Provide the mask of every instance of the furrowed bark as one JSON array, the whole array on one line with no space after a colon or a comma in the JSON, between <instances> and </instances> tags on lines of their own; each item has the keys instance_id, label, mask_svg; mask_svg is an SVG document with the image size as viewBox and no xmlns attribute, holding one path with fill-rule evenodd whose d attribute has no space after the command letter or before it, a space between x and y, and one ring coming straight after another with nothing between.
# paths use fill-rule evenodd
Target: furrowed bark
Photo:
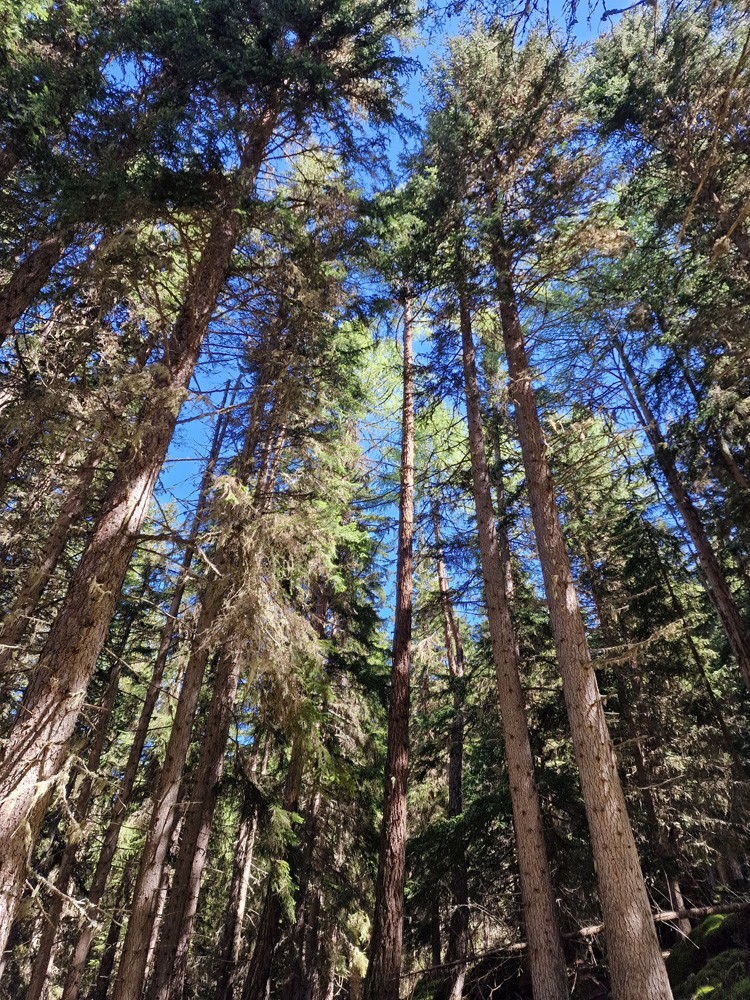
<instances>
[{"instance_id":1,"label":"furrowed bark","mask_svg":"<svg viewBox=\"0 0 750 1000\"><path fill-rule=\"evenodd\" d=\"M576 760L578 766L591 838L606 932L608 962L614 1000L671 1000L672 995L654 926L592 661L563 535L547 455L547 448L539 416L510 270L510 255L497 243L492 247L504 345L533 521Z\"/></svg>"},{"instance_id":2,"label":"furrowed bark","mask_svg":"<svg viewBox=\"0 0 750 1000\"><path fill-rule=\"evenodd\" d=\"M403 929L409 739L409 681L412 622L414 498L414 365L412 341L412 304L407 290L403 296L404 317L402 429L396 603L384 792L384 805L372 935L368 968L363 991L363 1000L398 1000L399 994Z\"/></svg>"},{"instance_id":3,"label":"furrowed bark","mask_svg":"<svg viewBox=\"0 0 750 1000\"><path fill-rule=\"evenodd\" d=\"M491 498L491 482L485 449L470 311L466 289L460 288L459 303L466 401L473 483L486 606L492 646L509 779L523 909L529 944L530 971L536 1000L563 1000L569 996L566 966L555 908L555 899L547 857L542 816L534 774L534 764L529 735L524 694L521 683L518 645L508 603L506 575L502 562Z\"/></svg>"}]
</instances>

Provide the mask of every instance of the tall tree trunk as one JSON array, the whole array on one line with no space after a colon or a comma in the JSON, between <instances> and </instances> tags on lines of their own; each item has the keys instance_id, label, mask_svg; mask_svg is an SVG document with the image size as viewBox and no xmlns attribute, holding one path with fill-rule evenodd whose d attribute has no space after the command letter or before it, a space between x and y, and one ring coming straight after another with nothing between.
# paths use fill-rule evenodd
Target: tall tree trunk
<instances>
[{"instance_id":1,"label":"tall tree trunk","mask_svg":"<svg viewBox=\"0 0 750 1000\"><path fill-rule=\"evenodd\" d=\"M218 609L222 606L227 587L226 576L213 580L205 594L196 635L189 657L155 794L149 828L141 857L132 906L115 985L114 1000L128 1000L142 996L150 942L156 922L163 873L168 858L169 846L177 815L180 789L202 682L209 656L208 631L216 619Z\"/></svg>"},{"instance_id":2,"label":"tall tree trunk","mask_svg":"<svg viewBox=\"0 0 750 1000\"><path fill-rule=\"evenodd\" d=\"M241 952L247 896L253 858L258 818L257 806L245 801L238 831L232 878L230 889L219 960L220 964L216 990L216 1000L233 1000L237 983L238 964ZM267 739L264 754L264 761L260 771L264 772L270 744ZM251 773L255 771L254 764Z\"/></svg>"},{"instance_id":3,"label":"tall tree trunk","mask_svg":"<svg viewBox=\"0 0 750 1000\"><path fill-rule=\"evenodd\" d=\"M629 360L621 340L615 336L614 343L634 396L633 407L641 422L653 450L654 455L667 483L670 493L678 509L695 548L708 585L708 593L721 620L730 644L739 664L746 685L750 690L750 636L727 582L723 569L713 549L698 512L681 478L672 452L664 438L638 378Z\"/></svg>"},{"instance_id":4,"label":"tall tree trunk","mask_svg":"<svg viewBox=\"0 0 750 1000\"><path fill-rule=\"evenodd\" d=\"M451 602L441 537L439 504L433 501L432 515L435 538L435 553L441 609L453 706L448 771L448 817L454 819L462 815L463 809L463 755L464 747L465 685L463 648ZM468 879L464 845L462 840L457 846L458 852L451 871L451 887L453 907L450 920L446 957L447 971L437 991L438 1000L459 1000L463 995L469 939ZM440 965L440 954L436 960L433 955L433 965Z\"/></svg>"},{"instance_id":5,"label":"tall tree trunk","mask_svg":"<svg viewBox=\"0 0 750 1000\"><path fill-rule=\"evenodd\" d=\"M97 863L87 897L90 910L94 912L102 900L137 775L151 720L161 689L161 685L200 530L205 514L208 496L228 424L228 415L222 414L217 420L209 456L202 476L195 513L186 541L184 554L176 584L162 630L154 666L128 754L120 787L112 808L112 815L104 835ZM81 976L85 968L96 933L96 925L91 919L82 929L75 943L61 1000L76 1000ZM222 411L227 401L226 390L222 403Z\"/></svg>"},{"instance_id":6,"label":"tall tree trunk","mask_svg":"<svg viewBox=\"0 0 750 1000\"><path fill-rule=\"evenodd\" d=\"M650 826L656 853L665 865L671 894L680 900L680 907L672 907L682 909L682 898L677 870L678 860L675 850L668 838L664 824L660 822L657 802L653 792L653 776L644 751L641 737L636 720L632 686L625 674L620 663L616 662L613 666L620 711L635 766L638 791ZM600 574L596 567L596 558L590 542L586 541L581 548L595 608L605 642L611 650L628 641L618 624L618 615L606 593ZM630 652L632 677L638 677L637 653ZM689 935L691 927L690 920L681 920L678 925L682 932ZM577 508L577 516L581 517L581 506L576 495L573 500Z\"/></svg>"},{"instance_id":7,"label":"tall tree trunk","mask_svg":"<svg viewBox=\"0 0 750 1000\"><path fill-rule=\"evenodd\" d=\"M46 641L6 746L0 770L0 841L6 846L0 861L0 952L4 949L12 919L21 896L30 848L36 841L46 808L65 760L70 738L89 682L105 639L121 586L174 430L180 401L191 380L215 306L229 270L233 249L242 227L242 216L234 210L236 202L252 188L274 122L270 116L262 122L255 146L245 154L232 197L215 212L203 254L192 275L184 301L166 347L164 385L156 388L142 406L138 423L141 433L138 448L116 473L94 531L81 558L60 611Z\"/></svg>"},{"instance_id":8,"label":"tall tree trunk","mask_svg":"<svg viewBox=\"0 0 750 1000\"><path fill-rule=\"evenodd\" d=\"M316 889L311 883L314 855L319 835L322 798L320 791L316 788L312 794L307 806L305 818L304 843L299 875L299 893L295 916L295 923L291 937L292 959L289 979L282 994L284 1000L305 1000L305 945L309 938L310 925L317 919L315 908L317 897Z\"/></svg>"},{"instance_id":9,"label":"tall tree trunk","mask_svg":"<svg viewBox=\"0 0 750 1000\"><path fill-rule=\"evenodd\" d=\"M189 947L197 910L201 879L207 856L208 844L240 673L240 657L226 652L219 656L213 684L213 693L204 731L201 737L201 752L185 815L172 885L163 919L155 960L155 971L147 995L150 1000L180 1000L183 993Z\"/></svg>"},{"instance_id":10,"label":"tall tree trunk","mask_svg":"<svg viewBox=\"0 0 750 1000\"><path fill-rule=\"evenodd\" d=\"M528 730L524 692L521 685L518 647L506 592L506 576L502 563L491 496L491 486L483 432L470 311L467 293L462 287L459 297L461 335L473 484L487 614L492 645L508 772L531 976L536 1000L561 1000L569 996L566 966L555 908L555 899L547 857L542 815L534 775L534 765Z\"/></svg>"},{"instance_id":11,"label":"tall tree trunk","mask_svg":"<svg viewBox=\"0 0 750 1000\"><path fill-rule=\"evenodd\" d=\"M504 345L531 510L576 760L578 766L597 873L606 934L609 970L614 1000L671 1000L672 995L653 922L592 661L556 503L544 435L538 413L527 354L510 272L510 259L497 244L493 248Z\"/></svg>"},{"instance_id":12,"label":"tall tree trunk","mask_svg":"<svg viewBox=\"0 0 750 1000\"><path fill-rule=\"evenodd\" d=\"M270 874L253 949L242 993L242 1000L267 1000L274 954L277 946L282 912L282 904L274 885L273 874ZM283 808L288 812L296 812L298 808L304 765L304 741L300 733L294 736L283 800Z\"/></svg>"},{"instance_id":13,"label":"tall tree trunk","mask_svg":"<svg viewBox=\"0 0 750 1000\"><path fill-rule=\"evenodd\" d=\"M414 500L414 378L412 305L409 291L405 289L402 300L404 312L402 428L396 602L384 791L384 801L379 860L375 894L375 906L369 963L363 991L363 1000L398 1000L399 995L403 928L405 864L407 829L407 791L409 744L410 658L412 625Z\"/></svg>"},{"instance_id":14,"label":"tall tree trunk","mask_svg":"<svg viewBox=\"0 0 750 1000\"><path fill-rule=\"evenodd\" d=\"M117 646L112 657L113 662L107 686L97 713L95 733L89 752L84 776L79 789L72 815L74 825L79 828L85 821L94 790L94 782L104 750L107 732L118 694L122 660L125 654L137 613L134 607L128 610ZM78 851L80 836L74 828L66 841L62 857L55 881L55 891L46 910L40 939L27 993L26 1000L40 1000L45 988L50 963ZM138 597L143 598L148 587L152 568L146 564Z\"/></svg>"},{"instance_id":15,"label":"tall tree trunk","mask_svg":"<svg viewBox=\"0 0 750 1000\"><path fill-rule=\"evenodd\" d=\"M127 907L127 903L132 885L133 865L132 858L126 868L117 891L115 905L97 972L88 995L88 1000L106 1000L115 960L117 947L125 918Z\"/></svg>"}]
</instances>

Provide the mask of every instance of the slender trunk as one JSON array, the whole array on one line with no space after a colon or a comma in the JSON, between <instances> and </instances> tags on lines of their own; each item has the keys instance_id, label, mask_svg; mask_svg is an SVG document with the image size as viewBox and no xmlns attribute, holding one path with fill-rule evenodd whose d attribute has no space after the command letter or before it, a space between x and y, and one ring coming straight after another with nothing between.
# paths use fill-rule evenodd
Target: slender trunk
<instances>
[{"instance_id":1,"label":"slender trunk","mask_svg":"<svg viewBox=\"0 0 750 1000\"><path fill-rule=\"evenodd\" d=\"M3 950L24 882L30 848L35 844L46 808L67 755L69 742L86 690L104 641L125 574L176 424L179 403L190 382L219 295L224 284L242 220L232 204L225 204L213 216L210 234L167 345L165 385L155 389L142 406L138 424L142 430L138 448L116 473L95 529L77 567L64 602L51 629L4 752L0 773L0 841L6 846L0 862L0 950ZM239 193L245 193L255 178L272 123L269 119L262 124L264 136L240 171Z\"/></svg>"},{"instance_id":2,"label":"slender trunk","mask_svg":"<svg viewBox=\"0 0 750 1000\"><path fill-rule=\"evenodd\" d=\"M560 1000L569 996L565 961L555 909L554 893L548 864L541 809L535 781L533 756L529 737L524 694L521 683L517 641L511 618L491 496L490 476L485 450L470 312L466 291L461 289L459 304L466 400L473 483L486 606L492 646L510 787L523 908L529 946L529 959L535 1000Z\"/></svg>"},{"instance_id":3,"label":"slender trunk","mask_svg":"<svg viewBox=\"0 0 750 1000\"><path fill-rule=\"evenodd\" d=\"M441 539L439 505L435 501L431 507L436 546L435 552L441 608L453 706L448 771L448 817L455 819L463 813L462 780L463 776L464 722L465 685L463 649L451 601ZM466 972L465 961L468 955L469 909L467 868L463 839L457 845L457 856L451 870L451 886L453 907L449 927L446 961L448 968L443 982L437 989L438 1000L461 1000ZM440 953L433 955L433 966L440 966Z\"/></svg>"},{"instance_id":4,"label":"slender trunk","mask_svg":"<svg viewBox=\"0 0 750 1000\"><path fill-rule=\"evenodd\" d=\"M732 735L724 718L722 708L716 696L704 666L702 658L689 628L684 631L684 638L697 671L703 683L713 711L714 718L721 732L726 751L732 760L735 777L740 781L746 781L746 769L738 750L736 740ZM662 580L670 598L674 610L681 620L686 620L686 611L674 590L668 573L663 563L659 549L653 537L648 522L644 521L646 536Z\"/></svg>"},{"instance_id":5,"label":"slender trunk","mask_svg":"<svg viewBox=\"0 0 750 1000\"><path fill-rule=\"evenodd\" d=\"M370 957L363 993L364 1000L398 1000L399 993L403 929L405 862L407 827L407 790L409 743L410 657L412 622L414 499L414 366L412 340L412 308L409 292L405 291L403 298L404 313L402 430L396 602L384 793L384 803Z\"/></svg>"},{"instance_id":6,"label":"slender trunk","mask_svg":"<svg viewBox=\"0 0 750 1000\"><path fill-rule=\"evenodd\" d=\"M657 802L653 792L653 776L644 751L635 715L631 686L620 665L615 663L614 670L620 712L633 756L638 789L651 830L656 854L665 865L670 886L675 886L681 900L677 871L678 861L676 853L666 834L665 825L660 821ZM606 596L596 565L595 557L589 542L583 545L583 554L595 607L605 641L611 649L627 639L619 634L616 617ZM631 654L632 677L637 677L638 666L635 654ZM679 925L683 932L690 934L690 920L682 920Z\"/></svg>"},{"instance_id":7,"label":"slender trunk","mask_svg":"<svg viewBox=\"0 0 750 1000\"><path fill-rule=\"evenodd\" d=\"M155 971L148 993L149 1000L180 1000L183 993L189 947L197 911L201 880L207 857L208 844L239 678L241 658L225 652L219 656L213 684L213 693L204 731L201 737L201 752L183 824L177 860L156 954Z\"/></svg>"},{"instance_id":8,"label":"slender trunk","mask_svg":"<svg viewBox=\"0 0 750 1000\"><path fill-rule=\"evenodd\" d=\"M292 959L291 973L283 994L284 1000L304 1000L305 980L305 945L309 938L310 927L317 919L315 908L317 896L315 887L311 887L310 881L313 865L313 859L319 833L322 797L319 790L316 790L309 801L306 812L304 838L304 846L299 875L299 894L295 916L295 924L291 935Z\"/></svg>"},{"instance_id":9,"label":"slender trunk","mask_svg":"<svg viewBox=\"0 0 750 1000\"><path fill-rule=\"evenodd\" d=\"M533 521L570 726L590 832L605 925L610 977L614 1000L671 1000L672 995L653 922L613 751L561 527L547 455L547 448L539 417L527 354L510 274L510 261L499 247L493 247L504 344Z\"/></svg>"},{"instance_id":10,"label":"slender trunk","mask_svg":"<svg viewBox=\"0 0 750 1000\"><path fill-rule=\"evenodd\" d=\"M220 577L207 587L200 615L196 638L190 653L155 794L149 829L141 857L131 912L125 936L114 992L114 1000L129 1000L142 996L149 946L157 917L157 909L164 868L167 861L170 840L177 816L180 789L200 691L209 655L208 631L215 621L227 589L226 577Z\"/></svg>"},{"instance_id":11,"label":"slender trunk","mask_svg":"<svg viewBox=\"0 0 750 1000\"><path fill-rule=\"evenodd\" d=\"M729 444L723 434L721 428L713 417L709 415L704 417L707 429L712 436L725 469L743 493L750 493L750 484L737 462ZM672 352L678 365L695 404L696 410L699 414L703 400L701 393L693 378L687 362L678 349L673 347ZM659 324L663 331L665 325L660 319Z\"/></svg>"},{"instance_id":12,"label":"slender trunk","mask_svg":"<svg viewBox=\"0 0 750 1000\"><path fill-rule=\"evenodd\" d=\"M0 290L0 347L12 335L15 325L34 301L49 278L52 271L62 258L75 234L75 229L68 228L49 234L24 256L10 279Z\"/></svg>"},{"instance_id":13,"label":"slender trunk","mask_svg":"<svg viewBox=\"0 0 750 1000\"><path fill-rule=\"evenodd\" d=\"M641 421L659 466L665 478L671 495L680 513L695 548L708 585L707 590L722 623L738 662L746 684L750 690L750 636L727 582L724 572L711 544L694 503L689 495L678 470L673 454L662 434L655 416L619 338L614 338L614 342L635 399L633 408Z\"/></svg>"},{"instance_id":14,"label":"slender trunk","mask_svg":"<svg viewBox=\"0 0 750 1000\"><path fill-rule=\"evenodd\" d=\"M53 525L44 547L41 558L37 566L29 571L4 622L0 637L0 676L6 670L17 645L25 633L26 629L65 549L71 526L87 498L98 464L98 456L91 455L79 473Z\"/></svg>"},{"instance_id":15,"label":"slender trunk","mask_svg":"<svg viewBox=\"0 0 750 1000\"><path fill-rule=\"evenodd\" d=\"M208 845L237 689L239 682L242 658L228 648L218 653L211 703L202 739L196 775L183 825L183 830L167 910L167 919L163 920L156 959L156 972L148 991L149 1000L179 1000L183 993L189 949L199 898L201 880L207 857ZM254 499L259 514L270 497L265 489L270 474L280 459L284 437L283 429L277 438L276 449L271 449L274 435L269 427L263 461L257 479ZM237 476L244 481L247 471L240 465ZM214 608L215 617L219 614L222 604L218 602ZM247 434L253 436L255 428L249 427ZM226 576L232 577L231 570L227 567ZM207 619L206 628L211 624Z\"/></svg>"},{"instance_id":16,"label":"slender trunk","mask_svg":"<svg viewBox=\"0 0 750 1000\"><path fill-rule=\"evenodd\" d=\"M227 917L224 924L223 944L220 950L220 966L216 989L216 1000L233 1000L236 987L237 966L240 957L247 895L253 860L254 846L258 819L256 806L248 809L246 805L238 831L231 886L229 896Z\"/></svg>"},{"instance_id":17,"label":"slender trunk","mask_svg":"<svg viewBox=\"0 0 750 1000\"><path fill-rule=\"evenodd\" d=\"M272 873L269 877L263 906L259 920L256 938L242 994L242 1000L267 1000L274 954L278 940L282 911L282 904L275 887ZM282 807L288 812L296 812L298 808L304 765L304 744L301 735L297 734L293 742Z\"/></svg>"},{"instance_id":18,"label":"slender trunk","mask_svg":"<svg viewBox=\"0 0 750 1000\"><path fill-rule=\"evenodd\" d=\"M228 423L228 416L222 415L217 421L210 451L200 484L197 505L185 546L183 560L161 634L154 666L128 754L120 787L112 809L112 815L105 833L87 899L90 911L95 912L102 900L137 775L151 720L161 689L161 685L199 533L205 513L209 493ZM76 939L61 1000L76 1000L80 982L97 929L94 920L90 919ZM222 403L222 411L227 401L226 390Z\"/></svg>"},{"instance_id":19,"label":"slender trunk","mask_svg":"<svg viewBox=\"0 0 750 1000\"><path fill-rule=\"evenodd\" d=\"M55 881L56 893L52 896L44 918L42 932L25 1000L39 1000L44 992L52 954L77 854L78 840L74 835L67 841ZM115 665L100 708L95 739L91 747L86 766L87 772L82 782L73 811L74 822L79 825L84 821L92 798L95 773L98 769L104 747L107 728L118 692L120 671L119 665Z\"/></svg>"},{"instance_id":20,"label":"slender trunk","mask_svg":"<svg viewBox=\"0 0 750 1000\"><path fill-rule=\"evenodd\" d=\"M498 542L503 570L506 598L512 610L515 600L515 586L513 578L511 552L506 520L507 516L507 505L502 472L499 435L496 421L492 420L492 440L494 468L493 473L496 501L497 529Z\"/></svg>"},{"instance_id":21,"label":"slender trunk","mask_svg":"<svg viewBox=\"0 0 750 1000\"><path fill-rule=\"evenodd\" d=\"M106 1000L115 960L117 947L125 918L128 899L132 885L133 861L127 865L118 890L114 910L108 931L98 970L89 991L88 1000Z\"/></svg>"}]
</instances>

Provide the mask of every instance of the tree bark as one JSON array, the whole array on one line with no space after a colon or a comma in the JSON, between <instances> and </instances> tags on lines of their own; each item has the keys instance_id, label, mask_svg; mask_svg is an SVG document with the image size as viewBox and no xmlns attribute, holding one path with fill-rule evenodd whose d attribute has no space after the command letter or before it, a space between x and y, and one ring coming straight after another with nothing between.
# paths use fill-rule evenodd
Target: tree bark
<instances>
[{"instance_id":1,"label":"tree bark","mask_svg":"<svg viewBox=\"0 0 750 1000\"><path fill-rule=\"evenodd\" d=\"M36 841L46 808L65 760L69 741L90 679L102 647L122 583L173 433L181 400L189 384L231 262L231 255L244 221L233 207L253 185L274 121L268 116L251 151L246 152L232 199L214 213L207 243L193 274L166 348L164 385L156 388L144 403L139 416L140 439L132 457L117 471L94 531L78 565L61 608L49 634L7 744L0 769L0 841L6 846L0 862L0 951L3 950L24 882L30 847Z\"/></svg>"},{"instance_id":2,"label":"tree bark","mask_svg":"<svg viewBox=\"0 0 750 1000\"><path fill-rule=\"evenodd\" d=\"M486 605L491 639L510 788L523 909L529 944L529 959L535 1000L562 1000L569 996L566 966L555 909L555 897L548 863L541 810L534 775L534 765L528 730L524 693L521 684L518 646L507 596L506 574L502 563L491 496L491 486L483 432L471 320L467 292L460 288L459 302L465 389L473 484Z\"/></svg>"},{"instance_id":3,"label":"tree bark","mask_svg":"<svg viewBox=\"0 0 750 1000\"><path fill-rule=\"evenodd\" d=\"M539 417L527 354L510 272L510 254L496 244L492 247L505 351L532 516L574 748L591 837L605 926L610 977L614 1000L671 1000L672 995L654 926L592 661L561 527L547 455L547 447Z\"/></svg>"},{"instance_id":4,"label":"tree bark","mask_svg":"<svg viewBox=\"0 0 750 1000\"><path fill-rule=\"evenodd\" d=\"M410 658L412 623L414 500L414 378L412 305L409 291L405 289L402 300L404 311L402 428L396 602L384 791L384 804L369 963L363 991L363 1000L398 1000L399 994L403 930L405 863L407 830L407 791L409 744Z\"/></svg>"},{"instance_id":5,"label":"tree bark","mask_svg":"<svg viewBox=\"0 0 750 1000\"><path fill-rule=\"evenodd\" d=\"M728 584L720 563L714 551L696 508L681 478L672 452L662 435L656 419L620 339L615 336L614 343L634 395L633 406L651 445L656 460L664 476L671 495L680 513L697 553L707 584L707 590L722 623L731 647L738 661L746 685L750 690L750 636Z\"/></svg>"}]
</instances>

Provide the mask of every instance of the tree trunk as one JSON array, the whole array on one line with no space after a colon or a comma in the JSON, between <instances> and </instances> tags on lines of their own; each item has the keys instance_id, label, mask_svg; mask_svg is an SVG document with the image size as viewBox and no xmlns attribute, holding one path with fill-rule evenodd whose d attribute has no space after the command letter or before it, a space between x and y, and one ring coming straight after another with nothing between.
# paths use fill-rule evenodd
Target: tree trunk
<instances>
[{"instance_id":1,"label":"tree trunk","mask_svg":"<svg viewBox=\"0 0 750 1000\"><path fill-rule=\"evenodd\" d=\"M453 706L448 771L448 817L456 819L463 811L462 781L463 773L465 683L463 649L450 597L441 539L439 506L436 501L431 506L436 546L435 552L441 608ZM469 943L468 877L463 840L457 845L458 853L451 872L451 886L453 907L449 927L446 963L448 967L436 994L438 1000L460 1000L463 994ZM438 950L437 958L433 953L433 966L440 966L441 958Z\"/></svg>"},{"instance_id":2,"label":"tree trunk","mask_svg":"<svg viewBox=\"0 0 750 1000\"><path fill-rule=\"evenodd\" d=\"M614 1000L671 1000L672 995L654 926L593 666L560 522L547 455L547 448L539 417L523 335L510 274L510 260L497 244L493 249L504 344L533 521L575 753L592 842L606 932L610 978Z\"/></svg>"},{"instance_id":3,"label":"tree trunk","mask_svg":"<svg viewBox=\"0 0 750 1000\"><path fill-rule=\"evenodd\" d=\"M9 281L0 290L0 347L13 333L15 325L35 300L37 296L48 280L52 271L62 258L75 234L75 229L65 229L48 235L23 257Z\"/></svg>"},{"instance_id":4,"label":"tree trunk","mask_svg":"<svg viewBox=\"0 0 750 1000\"><path fill-rule=\"evenodd\" d=\"M142 996L149 946L157 917L157 909L164 868L167 861L170 841L176 820L180 789L200 691L209 655L207 631L214 622L227 590L226 576L213 580L206 591L195 638L186 668L169 739L153 802L150 826L141 856L131 912L125 936L115 987L114 1000L128 1000Z\"/></svg>"},{"instance_id":5,"label":"tree trunk","mask_svg":"<svg viewBox=\"0 0 750 1000\"><path fill-rule=\"evenodd\" d=\"M236 987L237 967L240 958L248 888L252 866L258 816L256 806L249 809L245 806L238 833L228 904L227 916L224 923L223 944L220 950L220 966L216 990L216 1000L233 1000Z\"/></svg>"},{"instance_id":6,"label":"tree trunk","mask_svg":"<svg viewBox=\"0 0 750 1000\"><path fill-rule=\"evenodd\" d=\"M185 545L183 560L161 634L154 666L128 754L120 787L112 808L112 815L104 836L97 863L87 897L90 910L96 910L102 900L137 775L152 715L160 693L162 681L199 533L205 513L209 493L228 423L228 417L224 413L217 421L211 447L200 485L196 509ZM93 920L89 920L76 940L63 993L62 1000L76 1000L81 976L85 968L97 928ZM226 404L227 395L225 390L222 407Z\"/></svg>"},{"instance_id":7,"label":"tree trunk","mask_svg":"<svg viewBox=\"0 0 750 1000\"><path fill-rule=\"evenodd\" d=\"M402 429L396 603L384 791L384 805L369 964L363 990L364 1000L398 1000L399 993L403 928L405 864L407 828L407 793L409 738L409 681L412 620L414 497L414 373L411 302L409 292L405 291L403 297L404 312Z\"/></svg>"},{"instance_id":8,"label":"tree trunk","mask_svg":"<svg viewBox=\"0 0 750 1000\"><path fill-rule=\"evenodd\" d=\"M132 858L126 868L119 886L114 910L109 927L97 974L92 983L88 996L88 1000L106 1000L116 956L117 947L125 918L127 907L127 902L132 884L133 863Z\"/></svg>"},{"instance_id":9,"label":"tree trunk","mask_svg":"<svg viewBox=\"0 0 750 1000\"><path fill-rule=\"evenodd\" d=\"M92 454L88 457L56 518L46 542L40 561L36 567L28 571L23 583L4 622L0 637L0 676L6 670L46 587L50 580L65 549L71 526L85 502L98 465L98 457Z\"/></svg>"},{"instance_id":10,"label":"tree trunk","mask_svg":"<svg viewBox=\"0 0 750 1000\"><path fill-rule=\"evenodd\" d=\"M144 403L139 415L140 441L132 456L116 473L97 524L75 572L67 594L49 634L7 743L0 771L0 841L6 846L0 861L0 952L4 947L24 882L29 851L36 841L46 808L65 760L70 739L90 679L105 639L121 586L176 424L179 404L193 374L216 303L230 266L231 256L243 221L231 202L216 210L204 251L196 267L167 345L165 385L156 388ZM240 169L235 198L245 195L256 176L274 122L269 118L260 126L262 134Z\"/></svg>"},{"instance_id":11,"label":"tree trunk","mask_svg":"<svg viewBox=\"0 0 750 1000\"><path fill-rule=\"evenodd\" d=\"M147 995L150 1000L180 1000L183 993L189 947L197 911L201 880L207 857L208 845L239 678L241 659L226 652L219 656L213 684L213 693L204 731L201 737L201 752L185 815L171 890L165 910L155 961L155 972Z\"/></svg>"},{"instance_id":12,"label":"tree trunk","mask_svg":"<svg viewBox=\"0 0 750 1000\"><path fill-rule=\"evenodd\" d=\"M267 1000L274 954L278 940L280 923L282 914L282 904L274 886L274 881L272 873L269 877L263 906L259 920L256 938L242 994L242 1000ZM282 807L288 812L296 812L298 808L304 765L304 744L301 734L296 734L293 742Z\"/></svg>"},{"instance_id":13,"label":"tree trunk","mask_svg":"<svg viewBox=\"0 0 750 1000\"><path fill-rule=\"evenodd\" d=\"M524 694L521 683L517 641L511 618L491 496L490 476L485 450L470 312L466 292L462 288L459 300L464 374L473 484L486 605L492 646L510 787L523 908L529 946L529 959L535 1000L560 1000L569 996L565 961L555 909L555 899L547 858L543 821L534 775L534 765L528 729Z\"/></svg>"},{"instance_id":14,"label":"tree trunk","mask_svg":"<svg viewBox=\"0 0 750 1000\"><path fill-rule=\"evenodd\" d=\"M708 593L722 622L730 644L739 664L746 685L750 690L750 636L727 582L723 570L713 549L698 512L681 478L672 452L662 435L656 419L620 339L614 337L614 343L634 396L633 407L642 424L673 499L681 515L695 548L708 585Z\"/></svg>"}]
</instances>

